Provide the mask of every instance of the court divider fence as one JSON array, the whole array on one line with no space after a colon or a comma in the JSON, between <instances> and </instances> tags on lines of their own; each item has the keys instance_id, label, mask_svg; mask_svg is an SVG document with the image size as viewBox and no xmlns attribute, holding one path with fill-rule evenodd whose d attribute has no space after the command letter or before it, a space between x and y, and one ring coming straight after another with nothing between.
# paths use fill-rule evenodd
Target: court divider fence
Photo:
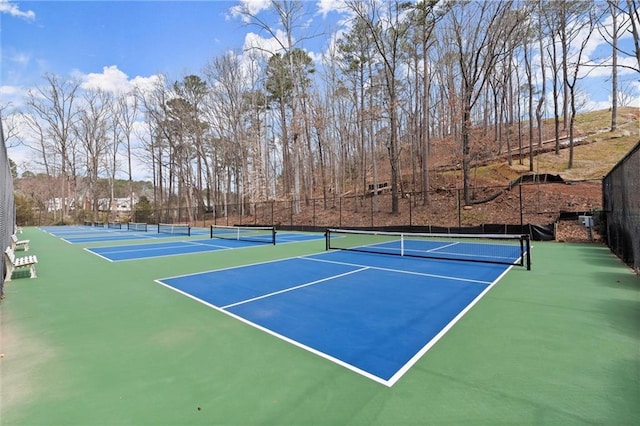
<instances>
[{"instance_id":1,"label":"court divider fence","mask_svg":"<svg viewBox=\"0 0 640 426\"><path fill-rule=\"evenodd\" d=\"M636 273L640 274L640 141L603 179L603 213L604 217L606 241L611 250L623 261L634 269Z\"/></svg>"}]
</instances>

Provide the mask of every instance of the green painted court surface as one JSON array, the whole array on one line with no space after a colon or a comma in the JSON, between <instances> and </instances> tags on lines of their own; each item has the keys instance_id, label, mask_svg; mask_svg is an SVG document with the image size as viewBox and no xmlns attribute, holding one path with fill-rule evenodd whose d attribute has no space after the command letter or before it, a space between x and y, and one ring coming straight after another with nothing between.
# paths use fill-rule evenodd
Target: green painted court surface
<instances>
[{"instance_id":1,"label":"green painted court surface","mask_svg":"<svg viewBox=\"0 0 640 426\"><path fill-rule=\"evenodd\" d=\"M155 279L323 251L324 240L116 263L110 263L82 249L91 245L71 245L31 227L21 237L31 240L31 252L39 258L38 279L19 278L5 284L6 299L1 302L0 415L1 425L187 425L196 424L261 425L536 424L599 424L622 425L638 424L640 409L640 280L604 246L533 242L533 271L515 267L391 388L382 385L245 324L154 282Z\"/></svg>"}]
</instances>

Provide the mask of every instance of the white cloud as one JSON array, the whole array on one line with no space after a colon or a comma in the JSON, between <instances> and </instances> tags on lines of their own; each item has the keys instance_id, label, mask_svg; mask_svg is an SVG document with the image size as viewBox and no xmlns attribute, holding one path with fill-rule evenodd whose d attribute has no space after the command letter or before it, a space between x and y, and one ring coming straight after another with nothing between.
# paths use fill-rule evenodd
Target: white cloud
<instances>
[{"instance_id":1,"label":"white cloud","mask_svg":"<svg viewBox=\"0 0 640 426\"><path fill-rule=\"evenodd\" d=\"M145 92L154 88L158 82L163 80L163 76L159 75L152 75L148 77L136 76L130 80L126 73L119 69L117 65L104 66L102 73L93 73L83 74L76 71L75 75L81 82L81 87L86 90L101 90L117 94L127 93L135 89Z\"/></svg>"},{"instance_id":2,"label":"white cloud","mask_svg":"<svg viewBox=\"0 0 640 426\"><path fill-rule=\"evenodd\" d=\"M28 90L21 86L9 85L2 85L0 88L0 105L5 106L10 106L13 108L19 109L24 103L24 99L26 98L27 91Z\"/></svg>"},{"instance_id":3,"label":"white cloud","mask_svg":"<svg viewBox=\"0 0 640 426\"><path fill-rule=\"evenodd\" d=\"M131 88L134 88L144 93L151 91L160 83L165 79L162 75L157 74L148 77L144 77L138 76L130 80L130 84Z\"/></svg>"},{"instance_id":4,"label":"white cloud","mask_svg":"<svg viewBox=\"0 0 640 426\"><path fill-rule=\"evenodd\" d=\"M4 86L0 86L0 95L4 98L24 94L24 90L21 88L17 86L13 86L3 85Z\"/></svg>"},{"instance_id":5,"label":"white cloud","mask_svg":"<svg viewBox=\"0 0 640 426\"><path fill-rule=\"evenodd\" d=\"M28 20L35 20L35 12L31 11L32 10L24 11L20 10L19 6L10 2L9 0L0 0L0 14L8 14L12 16Z\"/></svg>"},{"instance_id":6,"label":"white cloud","mask_svg":"<svg viewBox=\"0 0 640 426\"><path fill-rule=\"evenodd\" d=\"M83 89L94 90L101 90L114 93L124 93L128 91L130 87L128 76L114 65L104 67L102 73L91 73L81 76L82 83L81 86Z\"/></svg>"},{"instance_id":7,"label":"white cloud","mask_svg":"<svg viewBox=\"0 0 640 426\"><path fill-rule=\"evenodd\" d=\"M275 53L282 51L285 46L282 45L287 43L287 39L286 34L281 30L276 30L275 37L265 38L255 33L250 32L246 34L243 49L244 51L255 50L260 52L267 57Z\"/></svg>"},{"instance_id":8,"label":"white cloud","mask_svg":"<svg viewBox=\"0 0 640 426\"><path fill-rule=\"evenodd\" d=\"M242 19L243 22L250 22L251 18L245 14L247 13L251 15L256 15L260 12L269 8L271 4L271 0L241 0L239 5L233 6L230 10L232 16L238 18Z\"/></svg>"},{"instance_id":9,"label":"white cloud","mask_svg":"<svg viewBox=\"0 0 640 426\"><path fill-rule=\"evenodd\" d=\"M612 71L612 62L610 58L605 61L589 61L582 65L581 68L580 77L602 77L607 78L611 77ZM634 57L629 56L627 57L618 57L618 76L631 75L638 74L633 68L638 66L637 61Z\"/></svg>"},{"instance_id":10,"label":"white cloud","mask_svg":"<svg viewBox=\"0 0 640 426\"><path fill-rule=\"evenodd\" d=\"M325 18L329 13L334 12L342 12L345 8L345 4L344 0L319 0L316 4L319 13Z\"/></svg>"}]
</instances>

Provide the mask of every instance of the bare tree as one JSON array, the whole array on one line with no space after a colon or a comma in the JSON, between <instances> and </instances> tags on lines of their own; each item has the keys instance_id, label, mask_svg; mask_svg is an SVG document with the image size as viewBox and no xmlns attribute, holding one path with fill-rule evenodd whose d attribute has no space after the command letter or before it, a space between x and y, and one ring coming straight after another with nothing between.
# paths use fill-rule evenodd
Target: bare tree
<instances>
[{"instance_id":1,"label":"bare tree","mask_svg":"<svg viewBox=\"0 0 640 426\"><path fill-rule=\"evenodd\" d=\"M626 3L627 5L627 9L626 13L628 17L630 23L630 27L629 31L631 32L633 38L634 48L634 55L637 61L637 68L634 69L640 73L640 7L637 1L631 0L627 0Z\"/></svg>"},{"instance_id":2,"label":"bare tree","mask_svg":"<svg viewBox=\"0 0 640 426\"><path fill-rule=\"evenodd\" d=\"M225 214L227 206L235 194L235 202L240 205L240 214L244 214L245 202L245 191L249 184L248 179L250 163L247 130L245 124L249 121L247 117L251 110L246 102L250 99L245 96L249 91L248 81L244 75L240 56L231 51L213 59L205 68L204 75L211 89L207 98L206 115L214 138L210 141L218 143L214 150L216 157L211 163L218 165L218 180L225 183L222 202L225 207Z\"/></svg>"},{"instance_id":3,"label":"bare tree","mask_svg":"<svg viewBox=\"0 0 640 426\"><path fill-rule=\"evenodd\" d=\"M126 145L127 171L129 186L129 190L130 208L133 208L134 204L133 181L132 158L132 153L131 140L136 119L138 112L138 97L133 93L124 93L119 95L114 105L114 125L120 129Z\"/></svg>"},{"instance_id":4,"label":"bare tree","mask_svg":"<svg viewBox=\"0 0 640 426\"><path fill-rule=\"evenodd\" d=\"M98 219L99 204L98 179L101 174L102 164L107 164L106 155L108 151L108 130L111 125L111 99L106 92L98 90L86 90L82 98L82 105L77 114L77 118L72 128L73 134L80 143L83 149L85 173L89 185L88 197L91 201L91 206L93 213L93 221Z\"/></svg>"},{"instance_id":5,"label":"bare tree","mask_svg":"<svg viewBox=\"0 0 640 426\"><path fill-rule=\"evenodd\" d=\"M436 22L442 18L444 11L436 12L437 1L431 0L418 3L418 18L422 31L423 78L422 111L421 136L420 138L422 146L422 180L423 202L425 205L429 203L430 184L429 179L430 133L431 124L430 117L430 111L431 107L430 98L431 76L429 65L429 51L433 43L433 39L432 35L435 28Z\"/></svg>"},{"instance_id":6,"label":"bare tree","mask_svg":"<svg viewBox=\"0 0 640 426\"><path fill-rule=\"evenodd\" d=\"M570 103L571 107L570 111L569 130L569 158L567 167L572 169L574 158L575 118L577 113L576 98L577 93L576 86L579 79L579 73L582 62L582 56L585 49L593 32L596 20L593 15L593 8L581 9L576 8L572 10L573 13L568 14L569 18L567 21L566 33L567 37L563 41L576 41L573 46L573 53L570 57L568 53L564 61L567 65L569 71L565 77L565 84L569 89ZM569 52L568 46L564 49Z\"/></svg>"},{"instance_id":7,"label":"bare tree","mask_svg":"<svg viewBox=\"0 0 640 426\"><path fill-rule=\"evenodd\" d=\"M150 165L152 170L154 194L153 195L153 202L156 212L164 204L164 200L167 199L167 207L170 207L171 198L165 192L165 175L170 175L165 170L171 163L171 159L167 158L166 151L168 141L171 136L167 123L167 117L166 104L170 95L169 89L166 85L166 77L155 81L152 88L146 91L138 91L137 95L148 126L148 135L149 139L145 145L145 149L149 156L147 161Z\"/></svg>"},{"instance_id":8,"label":"bare tree","mask_svg":"<svg viewBox=\"0 0 640 426\"><path fill-rule=\"evenodd\" d=\"M563 24L559 18L560 15L555 8L556 3L548 0L541 0L543 1L540 7L540 12L545 23L544 28L546 29L549 40L547 51L551 63L552 85L552 91L554 126L555 154L559 155L560 151L560 109L559 105L560 95L560 91L563 81L561 70L561 60L559 59L558 48L559 33Z\"/></svg>"},{"instance_id":9,"label":"bare tree","mask_svg":"<svg viewBox=\"0 0 640 426\"><path fill-rule=\"evenodd\" d=\"M449 15L449 22L451 34L451 41L457 50L459 71L461 76L461 98L462 102L461 135L463 184L464 198L465 204L471 204L470 180L471 148L472 143L470 133L472 125L471 114L488 80L490 74L505 52L508 41L521 23L522 17L519 13L513 13L511 0L500 2L471 2L458 4Z\"/></svg>"},{"instance_id":10,"label":"bare tree","mask_svg":"<svg viewBox=\"0 0 640 426\"><path fill-rule=\"evenodd\" d=\"M73 171L76 166L73 160L72 142L71 135L72 127L76 118L77 112L74 108L74 104L79 86L78 82L64 80L53 74L45 74L46 87L31 90L28 94L27 107L36 118L42 121L42 126L48 138L52 139L56 151L60 156L59 162L60 190L59 195L63 220L67 216L70 190L70 177L69 170Z\"/></svg>"},{"instance_id":11,"label":"bare tree","mask_svg":"<svg viewBox=\"0 0 640 426\"><path fill-rule=\"evenodd\" d=\"M541 79L540 96L537 103L536 110L537 136L538 146L542 147L543 129L543 109L545 104L546 86L546 69L544 41L542 10L542 0L537 0L535 9L537 21L537 35L539 43L540 67Z\"/></svg>"},{"instance_id":12,"label":"bare tree","mask_svg":"<svg viewBox=\"0 0 640 426\"><path fill-rule=\"evenodd\" d=\"M246 6L241 12L251 24L270 35L280 45L280 50L271 55L267 69L266 91L270 93L273 99L277 99L280 110L280 124L282 148L284 193L293 196L293 206L295 214L300 212L300 199L302 188L303 159L302 154L304 145L305 134L302 114L304 113L303 97L309 84L307 73L313 72L310 59L300 47L306 38L300 34L305 25L303 18L307 15L306 2L286 0L272 0L269 4L278 17L276 26L271 24L250 12ZM286 112L291 113L288 122ZM282 29L283 35L279 34L278 28Z\"/></svg>"},{"instance_id":13,"label":"bare tree","mask_svg":"<svg viewBox=\"0 0 640 426\"><path fill-rule=\"evenodd\" d=\"M21 144L16 118L20 116L19 112L8 113L9 105L0 104L0 114L3 118L2 123L2 129L6 148L9 149L17 146Z\"/></svg>"},{"instance_id":14,"label":"bare tree","mask_svg":"<svg viewBox=\"0 0 640 426\"><path fill-rule=\"evenodd\" d=\"M400 64L401 43L408 32L411 23L404 19L402 5L398 0L387 3L387 8L383 11L378 2L371 0L366 2L350 1L346 2L348 8L366 25L371 36L381 70L381 75L384 81L386 112L389 125L387 147L391 172L392 213L399 213L399 186L400 182L399 159L400 150L399 143L398 112L400 105L398 86L399 86L398 72Z\"/></svg>"},{"instance_id":15,"label":"bare tree","mask_svg":"<svg viewBox=\"0 0 640 426\"><path fill-rule=\"evenodd\" d=\"M624 3L620 0L607 0L606 9L607 13L602 13L605 18L611 17L611 27L605 24L608 22L600 22L597 26L598 31L601 36L611 47L611 64L606 63L594 65L597 67L611 67L611 88L612 92L611 109L611 131L617 130L617 117L619 96L618 77L618 71L621 66L618 60L620 54L627 56L634 56L634 53L621 49L618 42L625 32L631 33L636 46L636 50L635 54L638 59L638 67L634 67L624 66L640 73L640 53L638 52L637 27L638 18L637 13L637 5L630 3L626 3L628 10L623 7ZM632 9L635 8L635 17Z\"/></svg>"}]
</instances>

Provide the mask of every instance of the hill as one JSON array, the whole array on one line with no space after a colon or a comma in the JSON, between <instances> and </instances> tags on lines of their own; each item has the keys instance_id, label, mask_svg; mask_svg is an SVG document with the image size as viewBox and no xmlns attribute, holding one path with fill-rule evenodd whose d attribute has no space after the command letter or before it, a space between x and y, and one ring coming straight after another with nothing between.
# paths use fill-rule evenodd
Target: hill
<instances>
[{"instance_id":1,"label":"hill","mask_svg":"<svg viewBox=\"0 0 640 426\"><path fill-rule=\"evenodd\" d=\"M528 146L508 151L489 138L483 143L482 157L472 169L473 204L465 207L461 201L461 173L459 169L456 143L444 140L434 141L432 145L430 185L432 189L426 202L421 194L413 192L415 173L407 173L411 168L411 153L405 152L401 160L402 177L401 188L404 196L400 203L400 212L395 215L390 214L390 194L383 193L376 197L355 197L350 189L341 197L333 195L326 206L318 200L307 200L301 214L293 216L286 202L274 208L274 222L283 225L332 226L352 227L413 226L461 227L488 224L529 224L544 225L556 223L563 212L586 212L599 210L602 202L602 178L640 139L640 108L625 107L618 110L618 130L610 132L611 113L605 110L580 114L577 118L573 157L573 167L569 168L569 146L566 138L561 139L558 155L555 151L555 141L551 134L554 125L549 119L544 125L546 143L533 147L533 167L530 168ZM586 239L586 232L575 222L559 224L555 237L560 240ZM378 162L378 182L388 182L390 176L387 158L381 158ZM256 220L269 215L256 206Z\"/></svg>"}]
</instances>

